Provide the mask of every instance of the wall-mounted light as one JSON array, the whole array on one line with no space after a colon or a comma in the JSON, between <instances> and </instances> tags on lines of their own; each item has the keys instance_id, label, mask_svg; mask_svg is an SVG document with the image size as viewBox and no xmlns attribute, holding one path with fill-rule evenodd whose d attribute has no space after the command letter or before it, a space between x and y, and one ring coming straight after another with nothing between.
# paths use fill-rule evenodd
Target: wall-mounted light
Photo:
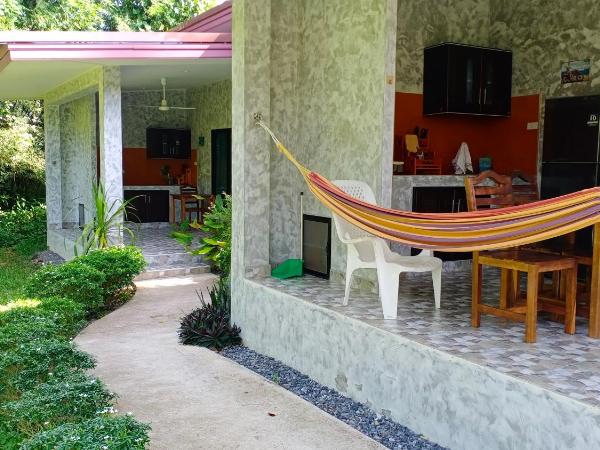
<instances>
[{"instance_id":1,"label":"wall-mounted light","mask_svg":"<svg viewBox=\"0 0 600 450\"><path fill-rule=\"evenodd\" d=\"M205 137L202 135L200 135L198 139L198 145L200 146L204 146L205 144Z\"/></svg>"}]
</instances>

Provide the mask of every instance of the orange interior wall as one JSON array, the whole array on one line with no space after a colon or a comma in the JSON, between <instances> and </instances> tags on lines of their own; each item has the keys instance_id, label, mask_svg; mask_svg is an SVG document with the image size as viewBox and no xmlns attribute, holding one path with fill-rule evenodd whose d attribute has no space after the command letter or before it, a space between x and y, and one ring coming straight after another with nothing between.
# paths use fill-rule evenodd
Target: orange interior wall
<instances>
[{"instance_id":1,"label":"orange interior wall","mask_svg":"<svg viewBox=\"0 0 600 450\"><path fill-rule=\"evenodd\" d=\"M197 178L197 166L195 163L197 160L197 150L192 148L191 159L147 159L146 148L125 148L123 151L123 167L124 173L123 184L131 186L162 185L167 185L167 181L161 174L161 168L164 164L169 166L171 175L178 176L183 173L184 167L191 168L192 172L192 178L194 185Z\"/></svg>"},{"instance_id":2,"label":"orange interior wall","mask_svg":"<svg viewBox=\"0 0 600 450\"><path fill-rule=\"evenodd\" d=\"M520 170L525 173L533 175L537 174L538 130L527 130L527 122L539 122L539 95L512 97L511 118L501 118L457 115L451 116L423 116L422 109L423 94L396 92L395 109L395 138L394 160L402 160L402 150L398 144L405 133L410 132L417 126L428 129L430 146L442 161L442 174L453 174L451 163L462 141L467 142L473 162L474 170L478 173L478 157L487 156L492 158L493 169L499 173L508 174L514 170Z\"/></svg>"}]
</instances>

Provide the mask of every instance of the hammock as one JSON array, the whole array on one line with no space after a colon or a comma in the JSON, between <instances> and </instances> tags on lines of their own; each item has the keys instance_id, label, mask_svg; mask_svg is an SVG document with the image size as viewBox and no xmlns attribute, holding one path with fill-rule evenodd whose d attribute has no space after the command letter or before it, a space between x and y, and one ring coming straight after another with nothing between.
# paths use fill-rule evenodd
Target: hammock
<instances>
[{"instance_id":1,"label":"hammock","mask_svg":"<svg viewBox=\"0 0 600 450\"><path fill-rule=\"evenodd\" d=\"M592 188L554 198L517 206L461 213L419 213L389 209L362 201L347 194L325 178L301 165L268 127L260 120L256 123L269 133L277 148L300 172L312 193L330 210L368 233L413 247L440 251L465 252L505 248L529 244L564 235L600 222L600 187Z\"/></svg>"}]
</instances>

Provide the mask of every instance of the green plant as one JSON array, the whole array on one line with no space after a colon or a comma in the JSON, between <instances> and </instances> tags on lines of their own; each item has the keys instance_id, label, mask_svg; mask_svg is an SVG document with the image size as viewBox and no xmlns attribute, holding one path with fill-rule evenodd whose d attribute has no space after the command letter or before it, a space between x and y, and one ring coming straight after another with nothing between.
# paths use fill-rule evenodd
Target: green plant
<instances>
[{"instance_id":1,"label":"green plant","mask_svg":"<svg viewBox=\"0 0 600 450\"><path fill-rule=\"evenodd\" d=\"M81 235L75 244L74 251L77 256L80 252L84 255L94 249L100 249L110 247L119 243L115 236L127 233L130 237L133 243L135 239L135 235L132 229L123 223L123 219L127 211L135 197L124 201L120 199L115 199L111 201L107 196L104 186L100 183L92 185L92 192L94 203L94 210L95 214L94 219L84 226Z\"/></svg>"},{"instance_id":2,"label":"green plant","mask_svg":"<svg viewBox=\"0 0 600 450\"><path fill-rule=\"evenodd\" d=\"M203 224L190 224L191 227L199 228L209 235L201 238L201 246L196 250L190 251L194 254L205 255L207 259L213 261L214 265L224 278L228 280L231 268L231 237L232 213L231 198L228 194L224 196L217 196L215 202L204 216Z\"/></svg>"},{"instance_id":3,"label":"green plant","mask_svg":"<svg viewBox=\"0 0 600 450\"><path fill-rule=\"evenodd\" d=\"M135 421L131 416L103 416L73 424L64 424L50 430L40 432L22 444L21 450L52 450L56 449L75 450L143 450L149 442L148 432L151 426Z\"/></svg>"},{"instance_id":4,"label":"green plant","mask_svg":"<svg viewBox=\"0 0 600 450\"><path fill-rule=\"evenodd\" d=\"M76 258L75 261L93 268L100 272L104 275L105 279L102 285L105 301L115 296L122 289L132 285L135 277L144 270L146 266L146 262L140 249L132 246L124 247L111 247L103 249L94 250L83 256Z\"/></svg>"},{"instance_id":5,"label":"green plant","mask_svg":"<svg viewBox=\"0 0 600 450\"><path fill-rule=\"evenodd\" d=\"M85 316L85 308L82 304L69 299L57 297L50 297L41 299L17 299L5 304L0 305L0 326L12 324L37 318L46 318L54 321L66 330L65 333L71 332L74 334L78 331Z\"/></svg>"},{"instance_id":6,"label":"green plant","mask_svg":"<svg viewBox=\"0 0 600 450\"><path fill-rule=\"evenodd\" d=\"M24 290L27 295L34 297L64 297L82 303L89 313L97 313L104 305L103 288L106 278L103 273L79 261L72 261L58 266L50 265L42 266L25 284Z\"/></svg>"},{"instance_id":7,"label":"green plant","mask_svg":"<svg viewBox=\"0 0 600 450\"><path fill-rule=\"evenodd\" d=\"M45 247L46 235L46 210L44 205L36 202L26 202L22 199L16 201L16 203L10 210L4 210L0 209L0 247L11 247L20 244L21 246L30 245L30 240L38 244L43 241Z\"/></svg>"},{"instance_id":8,"label":"green plant","mask_svg":"<svg viewBox=\"0 0 600 450\"><path fill-rule=\"evenodd\" d=\"M94 368L94 359L89 355L76 349L72 343L64 340L50 339L22 343L10 352L4 352L0 357L0 400L17 398L19 394L34 387L38 384L53 380L66 378L76 371Z\"/></svg>"},{"instance_id":9,"label":"green plant","mask_svg":"<svg viewBox=\"0 0 600 450\"><path fill-rule=\"evenodd\" d=\"M95 378L91 378L83 373L74 373L59 380L52 380L38 385L22 394L20 399L0 405L0 421L4 421L10 427L18 432L28 436L64 423L81 421L86 419L90 419L112 410L111 404L115 397L113 393L108 392L102 382Z\"/></svg>"},{"instance_id":10,"label":"green plant","mask_svg":"<svg viewBox=\"0 0 600 450\"><path fill-rule=\"evenodd\" d=\"M199 293L201 306L182 318L179 330L179 338L181 343L187 345L196 345L213 349L220 350L228 346L241 344L240 329L237 325L231 323L230 307L231 307L229 291L225 282L222 281L208 291L211 299L211 303L206 303L203 294Z\"/></svg>"},{"instance_id":11,"label":"green plant","mask_svg":"<svg viewBox=\"0 0 600 450\"><path fill-rule=\"evenodd\" d=\"M36 267L29 258L16 252L14 248L0 248L0 304L23 295L23 285L28 278L34 271Z\"/></svg>"}]
</instances>

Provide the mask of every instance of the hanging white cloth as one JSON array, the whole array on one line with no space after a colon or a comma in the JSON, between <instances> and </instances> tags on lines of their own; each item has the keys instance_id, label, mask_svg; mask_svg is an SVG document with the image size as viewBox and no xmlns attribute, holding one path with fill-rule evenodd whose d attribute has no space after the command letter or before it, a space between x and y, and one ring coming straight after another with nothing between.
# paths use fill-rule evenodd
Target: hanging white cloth
<instances>
[{"instance_id":1,"label":"hanging white cloth","mask_svg":"<svg viewBox=\"0 0 600 450\"><path fill-rule=\"evenodd\" d=\"M468 146L466 142L462 142L456 155L452 162L454 168L457 175L473 173L473 169L471 157Z\"/></svg>"}]
</instances>

